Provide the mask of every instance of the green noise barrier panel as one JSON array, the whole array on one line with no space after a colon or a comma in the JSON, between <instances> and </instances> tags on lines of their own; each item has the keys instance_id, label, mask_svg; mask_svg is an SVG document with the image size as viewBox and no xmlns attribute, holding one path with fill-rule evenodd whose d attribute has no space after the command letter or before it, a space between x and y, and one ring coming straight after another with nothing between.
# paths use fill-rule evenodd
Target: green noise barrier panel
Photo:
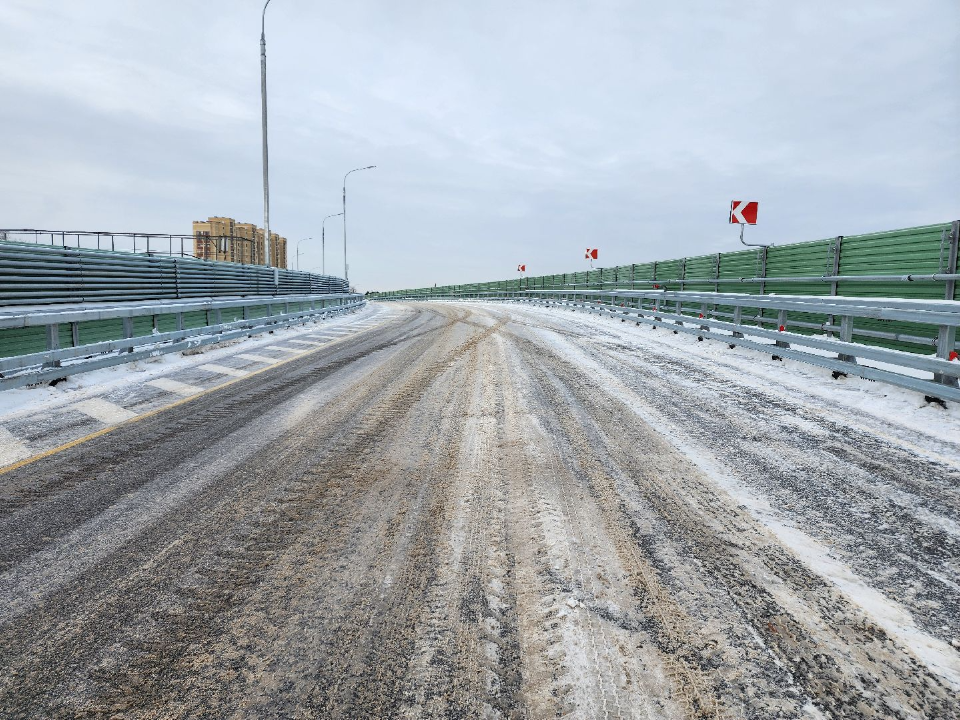
<instances>
[{"instance_id":1,"label":"green noise barrier panel","mask_svg":"<svg viewBox=\"0 0 960 720\"><path fill-rule=\"evenodd\" d=\"M367 298L385 300L447 298L484 299L527 290L550 291L653 289L774 295L845 296L881 298L960 300L960 286L956 283L960 221L851 236L839 236L818 240L613 267L479 283L368 293ZM899 339L884 337L868 338L863 341L887 348L933 354L936 332L929 328L896 321L860 319L856 329L884 336L897 335ZM822 332L816 327L829 318L809 313L789 312L786 318L798 333L811 334ZM708 308L715 313L732 312L732 308L717 304ZM761 317L772 322L775 316L766 310ZM683 307L683 311L696 318L697 312Z\"/></svg>"}]
</instances>

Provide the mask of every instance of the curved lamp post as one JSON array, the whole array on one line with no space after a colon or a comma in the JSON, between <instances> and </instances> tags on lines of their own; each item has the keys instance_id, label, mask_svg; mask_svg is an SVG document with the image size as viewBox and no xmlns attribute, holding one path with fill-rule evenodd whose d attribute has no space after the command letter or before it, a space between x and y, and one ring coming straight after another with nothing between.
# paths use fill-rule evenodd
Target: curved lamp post
<instances>
[{"instance_id":1,"label":"curved lamp post","mask_svg":"<svg viewBox=\"0 0 960 720\"><path fill-rule=\"evenodd\" d=\"M325 274L325 223L327 219L343 215L343 212L339 213L333 214L327 216L323 219L322 226L322 274Z\"/></svg>"},{"instance_id":2,"label":"curved lamp post","mask_svg":"<svg viewBox=\"0 0 960 720\"><path fill-rule=\"evenodd\" d=\"M299 257L301 253L299 249L300 244L305 241L312 240L312 238L304 238L297 242L296 251L297 269L299 272Z\"/></svg>"},{"instance_id":3,"label":"curved lamp post","mask_svg":"<svg viewBox=\"0 0 960 720\"><path fill-rule=\"evenodd\" d=\"M343 190L343 229L344 251L344 279L348 281L347 249L346 216L346 182L348 175L354 172L372 169L376 168L375 164L367 167L356 168L347 172L344 177Z\"/></svg>"}]
</instances>

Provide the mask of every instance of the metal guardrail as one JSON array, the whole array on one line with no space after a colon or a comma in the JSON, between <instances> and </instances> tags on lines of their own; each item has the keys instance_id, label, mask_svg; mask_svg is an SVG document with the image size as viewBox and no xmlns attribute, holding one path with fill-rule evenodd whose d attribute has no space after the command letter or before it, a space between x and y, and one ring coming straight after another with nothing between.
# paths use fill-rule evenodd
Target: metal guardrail
<instances>
[{"instance_id":1,"label":"metal guardrail","mask_svg":"<svg viewBox=\"0 0 960 720\"><path fill-rule=\"evenodd\" d=\"M0 241L0 306L20 304L172 299L219 296L273 296L299 294L344 293L348 291L348 283L341 278L262 266L165 256Z\"/></svg>"},{"instance_id":2,"label":"metal guardrail","mask_svg":"<svg viewBox=\"0 0 960 720\"><path fill-rule=\"evenodd\" d=\"M0 358L0 390L47 382L75 374L260 333L360 308L367 303L360 294L337 293L317 295L298 295L272 298L266 301L262 298L135 304L100 307L83 307L63 309L48 308L36 313L0 313L0 331L42 327L46 329L47 349L41 352ZM81 323L120 319L124 338L60 348L61 326L70 326L72 338L78 338ZM199 327L184 328L184 315L199 312L205 313L207 322ZM134 319L152 318L150 335L134 335ZM173 316L177 329L166 332L158 331L158 317ZM267 315L254 318L248 317L249 310L265 306ZM225 314L234 318L224 321Z\"/></svg>"},{"instance_id":3,"label":"metal guardrail","mask_svg":"<svg viewBox=\"0 0 960 720\"><path fill-rule=\"evenodd\" d=\"M960 401L960 364L957 360L957 328L960 324L960 301L824 296L764 296L731 293L617 290L552 290L474 295L475 299L532 303L540 305L580 309L697 336L717 340L817 366L918 391L932 397ZM857 332L856 321L875 320L910 323L920 328L936 328L936 339L898 335L896 339L932 344L936 354L928 355L881 347L867 343L886 334L873 330ZM802 313L805 318L823 318L821 322L790 320L787 313ZM858 359L884 364L894 369L877 368L861 364ZM912 373L931 373L931 378L917 377ZM446 299L461 300L466 298L450 295ZM429 299L415 296L409 300Z\"/></svg>"}]
</instances>

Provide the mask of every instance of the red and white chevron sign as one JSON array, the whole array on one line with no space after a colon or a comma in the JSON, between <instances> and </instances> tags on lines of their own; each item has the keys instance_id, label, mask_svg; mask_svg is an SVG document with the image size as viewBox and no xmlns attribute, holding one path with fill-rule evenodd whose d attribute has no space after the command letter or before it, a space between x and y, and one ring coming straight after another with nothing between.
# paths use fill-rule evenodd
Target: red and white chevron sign
<instances>
[{"instance_id":1,"label":"red and white chevron sign","mask_svg":"<svg viewBox=\"0 0 960 720\"><path fill-rule=\"evenodd\" d=\"M526 270L526 265L524 264L519 264L517 268L518 272L525 272Z\"/></svg>"},{"instance_id":2,"label":"red and white chevron sign","mask_svg":"<svg viewBox=\"0 0 960 720\"><path fill-rule=\"evenodd\" d=\"M729 220L730 224L757 224L758 205L758 201L743 201L735 200L731 202L730 218Z\"/></svg>"},{"instance_id":3,"label":"red and white chevron sign","mask_svg":"<svg viewBox=\"0 0 960 720\"><path fill-rule=\"evenodd\" d=\"M598 259L598 249L594 248L595 249L587 248L586 250L585 259Z\"/></svg>"}]
</instances>

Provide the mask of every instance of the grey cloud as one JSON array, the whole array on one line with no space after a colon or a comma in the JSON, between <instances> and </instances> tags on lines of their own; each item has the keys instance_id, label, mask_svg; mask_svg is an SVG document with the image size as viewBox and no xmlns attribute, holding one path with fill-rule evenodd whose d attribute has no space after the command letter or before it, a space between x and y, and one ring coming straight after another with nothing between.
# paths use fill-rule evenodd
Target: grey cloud
<instances>
[{"instance_id":1,"label":"grey cloud","mask_svg":"<svg viewBox=\"0 0 960 720\"><path fill-rule=\"evenodd\" d=\"M320 218L339 209L341 176L352 167L374 163L378 170L350 177L350 259L353 279L366 290L510 277L521 260L536 274L581 268L583 246L600 246L605 265L735 248L736 231L725 224L727 203L735 197L761 200L758 240L795 241L960 218L956 169L960 164L960 7L950 0L775 3L697 1L657 4L628 2L352 3L333 5L296 0L273 0L267 18L270 99L272 225L292 240L320 236ZM217 212L257 223L261 217L259 125L259 2L174 2L147 4L105 0L77 3L8 0L0 9L6 59L0 68L1 118L8 142L0 148L0 225L189 232L190 221ZM343 262L338 226L328 223L328 268ZM320 265L317 242L304 244L303 266Z\"/></svg>"}]
</instances>

